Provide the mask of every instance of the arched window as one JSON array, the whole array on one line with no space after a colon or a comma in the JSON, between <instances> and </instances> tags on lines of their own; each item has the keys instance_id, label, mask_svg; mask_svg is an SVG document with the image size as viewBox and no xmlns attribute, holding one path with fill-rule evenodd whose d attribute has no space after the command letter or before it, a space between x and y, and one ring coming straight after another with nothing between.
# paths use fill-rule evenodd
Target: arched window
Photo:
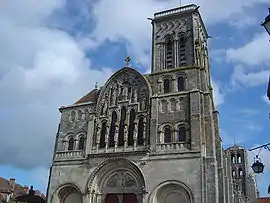
<instances>
[{"instance_id":1,"label":"arched window","mask_svg":"<svg viewBox=\"0 0 270 203\"><path fill-rule=\"evenodd\" d=\"M163 83L164 89L164 93L167 93L171 92L171 87L170 80L168 79L164 79Z\"/></svg>"},{"instance_id":2,"label":"arched window","mask_svg":"<svg viewBox=\"0 0 270 203\"><path fill-rule=\"evenodd\" d=\"M106 130L106 122L103 122L102 124L100 138L100 148L105 148L106 144L105 142Z\"/></svg>"},{"instance_id":3,"label":"arched window","mask_svg":"<svg viewBox=\"0 0 270 203\"><path fill-rule=\"evenodd\" d=\"M172 112L175 112L177 108L176 107L176 100L175 99L171 99L170 101L171 109Z\"/></svg>"},{"instance_id":4,"label":"arched window","mask_svg":"<svg viewBox=\"0 0 270 203\"><path fill-rule=\"evenodd\" d=\"M134 143L133 137L134 135L134 128L135 114L135 110L133 109L130 110L129 125L128 140L128 146L132 146Z\"/></svg>"},{"instance_id":5,"label":"arched window","mask_svg":"<svg viewBox=\"0 0 270 203\"><path fill-rule=\"evenodd\" d=\"M240 167L239 170L239 175L238 173L239 177L241 177L243 176L243 171Z\"/></svg>"},{"instance_id":6,"label":"arched window","mask_svg":"<svg viewBox=\"0 0 270 203\"><path fill-rule=\"evenodd\" d=\"M234 154L231 154L231 163L235 163L235 158Z\"/></svg>"},{"instance_id":7,"label":"arched window","mask_svg":"<svg viewBox=\"0 0 270 203\"><path fill-rule=\"evenodd\" d=\"M186 65L186 38L182 35L180 36L179 37L179 60L180 66Z\"/></svg>"},{"instance_id":8,"label":"arched window","mask_svg":"<svg viewBox=\"0 0 270 203\"><path fill-rule=\"evenodd\" d=\"M109 147L114 147L114 139L116 127L117 115L115 111L113 111L112 114L111 124L110 126L109 141Z\"/></svg>"},{"instance_id":9,"label":"arched window","mask_svg":"<svg viewBox=\"0 0 270 203\"><path fill-rule=\"evenodd\" d=\"M184 126L180 126L178 129L178 141L181 142L185 142L186 140L186 128Z\"/></svg>"},{"instance_id":10,"label":"arched window","mask_svg":"<svg viewBox=\"0 0 270 203\"><path fill-rule=\"evenodd\" d=\"M138 134L137 143L138 145L142 145L144 144L144 140L143 136L145 128L144 130L144 119L142 116L140 119L139 117L138 130Z\"/></svg>"},{"instance_id":11,"label":"arched window","mask_svg":"<svg viewBox=\"0 0 270 203\"><path fill-rule=\"evenodd\" d=\"M125 126L126 112L126 108L123 106L121 109L121 117L119 129L118 140L118 146L123 146L124 144L124 130Z\"/></svg>"},{"instance_id":12,"label":"arched window","mask_svg":"<svg viewBox=\"0 0 270 203\"><path fill-rule=\"evenodd\" d=\"M74 146L75 142L74 143L74 138L71 137L68 142L68 150L74 150Z\"/></svg>"},{"instance_id":13,"label":"arched window","mask_svg":"<svg viewBox=\"0 0 270 203\"><path fill-rule=\"evenodd\" d=\"M177 84L178 90L179 92L184 90L184 77L183 76L179 76L177 80Z\"/></svg>"},{"instance_id":14,"label":"arched window","mask_svg":"<svg viewBox=\"0 0 270 203\"><path fill-rule=\"evenodd\" d=\"M232 178L236 178L236 174L235 170L232 170Z\"/></svg>"},{"instance_id":15,"label":"arched window","mask_svg":"<svg viewBox=\"0 0 270 203\"><path fill-rule=\"evenodd\" d=\"M242 163L241 156L240 154L237 154L237 161L238 163Z\"/></svg>"},{"instance_id":16,"label":"arched window","mask_svg":"<svg viewBox=\"0 0 270 203\"><path fill-rule=\"evenodd\" d=\"M82 135L82 137L80 137L79 142L79 150L84 150L85 146L85 139Z\"/></svg>"},{"instance_id":17,"label":"arched window","mask_svg":"<svg viewBox=\"0 0 270 203\"><path fill-rule=\"evenodd\" d=\"M166 114L168 111L168 104L167 99L166 101L165 99L161 101L161 112Z\"/></svg>"},{"instance_id":18,"label":"arched window","mask_svg":"<svg viewBox=\"0 0 270 203\"><path fill-rule=\"evenodd\" d=\"M166 68L168 69L173 68L174 64L173 50L174 48L172 39L168 38L170 39L167 39L166 44Z\"/></svg>"},{"instance_id":19,"label":"arched window","mask_svg":"<svg viewBox=\"0 0 270 203\"><path fill-rule=\"evenodd\" d=\"M172 131L170 126L166 126L164 129L164 143L171 143L172 141Z\"/></svg>"}]
</instances>

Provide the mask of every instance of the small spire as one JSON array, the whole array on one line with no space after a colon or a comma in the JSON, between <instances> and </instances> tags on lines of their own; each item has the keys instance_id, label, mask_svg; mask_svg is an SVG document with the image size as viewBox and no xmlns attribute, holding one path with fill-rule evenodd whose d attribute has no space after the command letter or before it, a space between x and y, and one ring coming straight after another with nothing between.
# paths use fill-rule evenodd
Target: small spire
<instances>
[{"instance_id":1,"label":"small spire","mask_svg":"<svg viewBox=\"0 0 270 203\"><path fill-rule=\"evenodd\" d=\"M234 137L234 145L236 145L236 141Z\"/></svg>"},{"instance_id":2,"label":"small spire","mask_svg":"<svg viewBox=\"0 0 270 203\"><path fill-rule=\"evenodd\" d=\"M95 85L95 89L98 89L98 82L96 82Z\"/></svg>"},{"instance_id":3,"label":"small spire","mask_svg":"<svg viewBox=\"0 0 270 203\"><path fill-rule=\"evenodd\" d=\"M129 67L130 66L130 62L131 60L130 56L127 56L125 59L126 65L124 66Z\"/></svg>"}]
</instances>

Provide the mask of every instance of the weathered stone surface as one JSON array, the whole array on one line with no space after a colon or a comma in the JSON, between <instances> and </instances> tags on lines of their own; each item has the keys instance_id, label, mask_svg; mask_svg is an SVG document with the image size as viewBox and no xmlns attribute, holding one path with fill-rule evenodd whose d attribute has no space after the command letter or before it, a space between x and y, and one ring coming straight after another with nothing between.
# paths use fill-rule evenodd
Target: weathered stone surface
<instances>
[{"instance_id":1,"label":"weathered stone surface","mask_svg":"<svg viewBox=\"0 0 270 203\"><path fill-rule=\"evenodd\" d=\"M82 99L74 105L60 109L62 114L59 131L56 137L56 145L49 184L48 201L54 203L71 201L80 202L103 203L109 194L118 194L113 198L123 199L127 193L135 195L137 202L144 203L168 202L173 203L179 202L192 203L231 203L241 198L241 194L235 191L232 184L230 161L224 153L219 133L218 118L214 105L210 83L209 64L206 39L207 34L202 21L195 5L174 10L173 12L156 14L153 23L153 66L151 74L143 75L129 67L125 67L114 74L98 92L98 98L90 100ZM69 198L65 200L67 193Z\"/></svg>"}]
</instances>

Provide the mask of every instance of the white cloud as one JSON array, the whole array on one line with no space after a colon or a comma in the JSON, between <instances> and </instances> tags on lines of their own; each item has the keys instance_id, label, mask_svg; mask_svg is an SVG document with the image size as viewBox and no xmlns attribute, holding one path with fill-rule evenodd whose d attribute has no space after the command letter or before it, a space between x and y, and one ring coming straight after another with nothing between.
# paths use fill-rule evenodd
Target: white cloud
<instances>
[{"instance_id":1,"label":"white cloud","mask_svg":"<svg viewBox=\"0 0 270 203\"><path fill-rule=\"evenodd\" d=\"M219 83L212 80L211 82L213 87L214 99L215 105L217 106L221 105L224 101L224 93L222 92L221 91Z\"/></svg>"},{"instance_id":2,"label":"white cloud","mask_svg":"<svg viewBox=\"0 0 270 203\"><path fill-rule=\"evenodd\" d=\"M269 36L266 32L262 34L257 34L252 40L242 47L238 48L232 48L228 50L226 54L229 61L238 62L240 62L251 66L260 65L270 61L270 57L269 53L270 49L269 42Z\"/></svg>"},{"instance_id":3,"label":"white cloud","mask_svg":"<svg viewBox=\"0 0 270 203\"><path fill-rule=\"evenodd\" d=\"M231 85L234 87L240 86L247 87L252 87L256 86L263 85L265 84L267 87L268 77L269 79L270 70L262 70L255 72L251 72L241 65L236 65L238 66L235 66L233 73L231 77Z\"/></svg>"},{"instance_id":4,"label":"white cloud","mask_svg":"<svg viewBox=\"0 0 270 203\"><path fill-rule=\"evenodd\" d=\"M99 41L99 43L107 39L114 41L126 42L128 53L138 62L142 63L147 70L150 65L150 60L149 51L151 48L151 24L147 17L151 17L155 12L166 9L177 7L179 6L179 0L160 1L154 0L144 1L146 0L116 0L112 1L100 0L95 4L93 13L97 26L91 36ZM233 23L237 20L238 24L250 22L248 17L244 11L247 8L251 8L257 4L270 2L270 0L257 0L237 1L229 0L225 1L219 0L195 0L193 2L201 7L201 12L207 26L210 25L221 22L225 22L230 19ZM184 5L189 4L192 2L185 0L181 2Z\"/></svg>"},{"instance_id":5,"label":"white cloud","mask_svg":"<svg viewBox=\"0 0 270 203\"><path fill-rule=\"evenodd\" d=\"M0 14L0 89L1 97L0 104L1 120L0 124L1 134L0 152L0 163L13 165L19 167L29 168L40 166L48 166L51 160L55 136L59 119L58 106L71 104L93 88L96 82L103 83L112 73L111 69L107 68L100 70L92 69L90 61L86 58L83 47L71 36L66 32L50 28L44 23L55 9L60 9L64 4L62 1L52 0L37 3L33 0L29 0L17 5L14 1L4 1L4 5L1 9Z\"/></svg>"},{"instance_id":6,"label":"white cloud","mask_svg":"<svg viewBox=\"0 0 270 203\"><path fill-rule=\"evenodd\" d=\"M263 95L261 96L263 97L261 97L263 101L267 103L269 105L270 105L270 101L268 97L265 95L267 94Z\"/></svg>"}]
</instances>

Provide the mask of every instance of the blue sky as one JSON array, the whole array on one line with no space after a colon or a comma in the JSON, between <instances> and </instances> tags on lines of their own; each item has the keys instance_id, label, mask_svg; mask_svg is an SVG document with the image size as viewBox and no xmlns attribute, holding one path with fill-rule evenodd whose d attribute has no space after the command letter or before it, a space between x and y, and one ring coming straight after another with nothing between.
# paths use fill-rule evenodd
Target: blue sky
<instances>
[{"instance_id":1,"label":"blue sky","mask_svg":"<svg viewBox=\"0 0 270 203\"><path fill-rule=\"evenodd\" d=\"M132 66L144 74L150 70L151 25L147 18L152 16L154 12L179 6L179 0L77 0L48 0L37 3L32 0L26 0L20 3L14 0L3 0L0 7L0 91L1 95L0 104L0 127L1 131L0 154L0 175L8 179L13 176L19 184L26 185L34 184L35 188L45 192L47 184L48 171L51 161L55 135L60 116L58 106L71 104L93 88L96 81L102 85L113 72L123 67L125 57L129 54L132 58ZM270 72L270 48L269 37L259 23L267 16L270 0L250 0L242 1L226 0L196 0L192 1L182 0L182 4L196 3L201 6L200 10L211 38L209 42L212 81L215 92L215 102L220 114L220 130L224 146L227 147L236 141L240 145L249 148L263 143L270 142L269 134L270 128L269 121L270 104L265 97L268 77ZM265 174L257 176L261 195L266 196L270 177L270 152L262 151L260 155L266 166Z\"/></svg>"}]
</instances>

